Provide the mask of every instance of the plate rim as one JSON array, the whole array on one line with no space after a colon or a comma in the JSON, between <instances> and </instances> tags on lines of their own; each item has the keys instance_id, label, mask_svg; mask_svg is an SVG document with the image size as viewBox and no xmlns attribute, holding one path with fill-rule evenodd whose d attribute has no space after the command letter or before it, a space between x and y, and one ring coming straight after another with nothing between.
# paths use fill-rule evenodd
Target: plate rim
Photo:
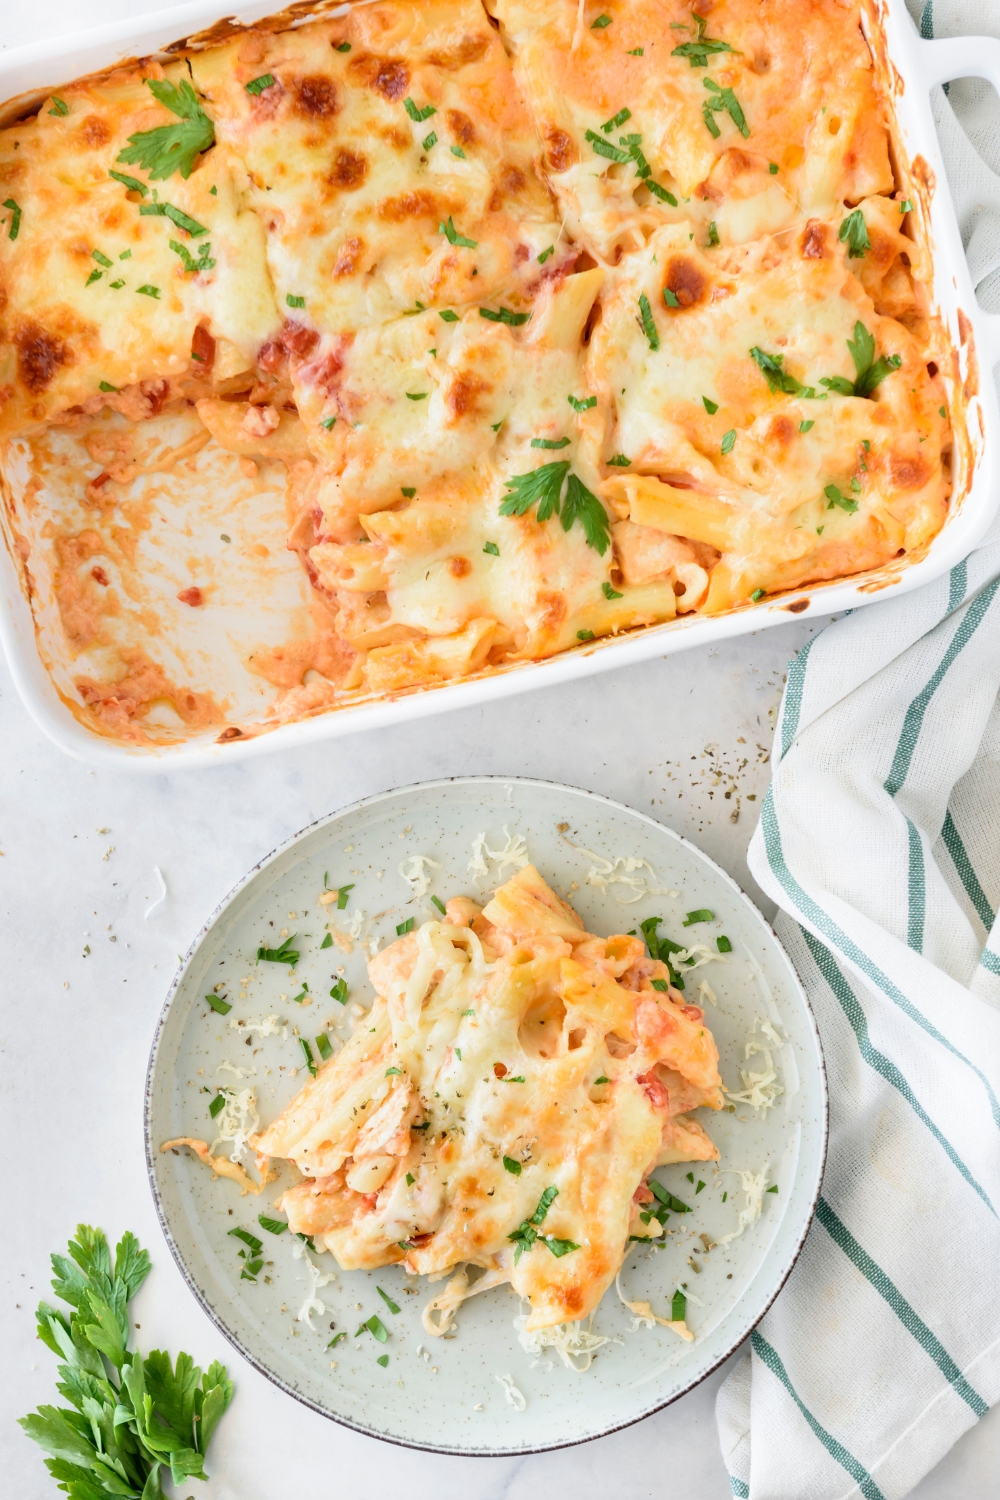
<instances>
[{"instance_id":1,"label":"plate rim","mask_svg":"<svg viewBox=\"0 0 1000 1500\"><path fill-rule=\"evenodd\" d=\"M688 838L644 812L602 794L547 778L490 774L431 778L367 795L313 820L260 858L215 906L186 949L170 984L155 1025L144 1084L143 1131L147 1175L158 1224L183 1281L215 1328L252 1368L280 1390L317 1414L363 1436L400 1447L452 1457L479 1458L522 1457L574 1447L606 1437L652 1417L695 1389L731 1357L770 1310L798 1262L813 1223L827 1164L830 1133L829 1087L825 1053L814 1009L786 948L757 905L727 871ZM739 1336L712 1364L683 1387L648 1410L588 1434L530 1446L475 1448L414 1441L376 1430L324 1406L274 1372L225 1325L193 1278L174 1238L158 1188L151 1130L153 1098L159 1051L172 1005L193 958L213 928L250 882L297 843L340 818L400 796L454 786L470 786L486 784L536 786L570 794L638 818L679 843L712 868L749 909L776 947L802 1002L816 1044L821 1096L821 1145L817 1178L802 1226L779 1281L755 1319L740 1331Z\"/></svg>"}]
</instances>

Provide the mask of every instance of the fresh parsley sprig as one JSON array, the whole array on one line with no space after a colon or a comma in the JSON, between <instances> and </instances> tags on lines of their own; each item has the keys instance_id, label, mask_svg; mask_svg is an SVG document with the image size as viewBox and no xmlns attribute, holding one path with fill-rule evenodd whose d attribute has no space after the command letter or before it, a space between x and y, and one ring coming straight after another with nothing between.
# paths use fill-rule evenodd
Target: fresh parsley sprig
<instances>
[{"instance_id":1,"label":"fresh parsley sprig","mask_svg":"<svg viewBox=\"0 0 1000 1500\"><path fill-rule=\"evenodd\" d=\"M177 87L166 80L146 79L146 83L157 100L179 118L180 124L162 126L130 136L128 145L117 157L118 163L139 165L152 181L165 180L178 171L185 180L190 176L196 157L210 148L215 142L214 124L203 109L190 83L182 79Z\"/></svg>"},{"instance_id":2,"label":"fresh parsley sprig","mask_svg":"<svg viewBox=\"0 0 1000 1500\"><path fill-rule=\"evenodd\" d=\"M869 398L877 387L894 371L899 368L902 362L901 356L897 354L875 358L875 338L859 319L854 327L854 340L846 340L858 376L853 383L847 377L838 376L821 378L820 384L842 395Z\"/></svg>"},{"instance_id":3,"label":"fresh parsley sprig","mask_svg":"<svg viewBox=\"0 0 1000 1500\"><path fill-rule=\"evenodd\" d=\"M703 102L703 117L707 128L714 138L718 138L721 132L714 119L714 113L727 112L744 139L750 136L750 129L742 109L732 88L722 88L713 79L705 78L702 83L712 96Z\"/></svg>"},{"instance_id":4,"label":"fresh parsley sprig","mask_svg":"<svg viewBox=\"0 0 1000 1500\"><path fill-rule=\"evenodd\" d=\"M659 960L667 965L671 984L678 990L684 990L683 978L674 967L671 961L671 954L682 951L681 946L668 938L657 936L657 929L664 919L657 917L652 917L641 922L640 926L651 958Z\"/></svg>"},{"instance_id":5,"label":"fresh parsley sprig","mask_svg":"<svg viewBox=\"0 0 1000 1500\"><path fill-rule=\"evenodd\" d=\"M684 43L672 50L671 56L687 58L692 68L707 67L709 54L729 53L735 55L743 55L724 41L705 36L707 20L703 17L694 14L693 19L697 22L699 35L697 40Z\"/></svg>"},{"instance_id":6,"label":"fresh parsley sprig","mask_svg":"<svg viewBox=\"0 0 1000 1500\"><path fill-rule=\"evenodd\" d=\"M571 473L569 461L553 461L525 474L513 476L504 483L513 492L503 500L499 508L500 516L523 516L536 505L535 519L542 523L554 515L560 516L563 529L568 532L578 519L583 528L587 543L603 556L610 542L610 530L605 510L599 499L588 490L575 474ZM561 494L564 479L566 483L565 497Z\"/></svg>"},{"instance_id":7,"label":"fresh parsley sprig","mask_svg":"<svg viewBox=\"0 0 1000 1500\"><path fill-rule=\"evenodd\" d=\"M112 1496L135 1500L162 1500L161 1470L167 1469L175 1486L190 1478L205 1479L204 1456L216 1428L232 1397L233 1387L224 1365L215 1361L204 1374L184 1352L173 1363L167 1352L153 1351L145 1357L127 1347L131 1332L128 1305L150 1271L149 1257L131 1233L124 1234L112 1258L104 1232L81 1224L68 1246L69 1256L52 1255L53 1291L72 1309L68 1315L42 1301L36 1312L38 1336L60 1359L58 1390L69 1406L44 1406L19 1421L26 1434L50 1455L44 1461L58 1488L75 1500L101 1500Z\"/></svg>"}]
</instances>

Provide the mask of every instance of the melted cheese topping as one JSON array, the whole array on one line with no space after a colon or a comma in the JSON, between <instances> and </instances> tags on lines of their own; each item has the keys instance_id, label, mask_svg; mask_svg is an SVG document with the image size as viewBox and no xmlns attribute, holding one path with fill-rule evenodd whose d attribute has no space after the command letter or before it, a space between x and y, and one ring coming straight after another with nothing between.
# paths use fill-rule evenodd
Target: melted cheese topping
<instances>
[{"instance_id":1,"label":"melted cheese topping","mask_svg":"<svg viewBox=\"0 0 1000 1500\"><path fill-rule=\"evenodd\" d=\"M383 950L368 965L378 998L347 1044L252 1143L263 1154L291 1159L304 1177L279 1200L294 1232L309 1234L347 1270L405 1261L410 1272L438 1277L461 1268L433 1307L440 1317L428 1330L442 1333L455 1306L471 1292L506 1281L532 1304L526 1333L583 1319L592 1313L621 1265L631 1231L647 1235L638 1218L646 1177L658 1163L717 1159L718 1152L690 1110L722 1106L717 1049L699 1008L651 985L668 980L667 966L646 957L642 940L630 936L594 937L528 863L481 910L466 899L449 904L448 920L428 922ZM482 1267L487 1275L469 1286L468 1266Z\"/></svg>"},{"instance_id":2,"label":"melted cheese topping","mask_svg":"<svg viewBox=\"0 0 1000 1500\"><path fill-rule=\"evenodd\" d=\"M287 465L289 538L315 589L320 648L284 654L277 719L518 663L688 613L725 611L791 587L859 572L922 549L944 523L951 484L947 393L938 369L951 367L928 311L929 262L890 166L887 105L853 0L719 0L704 14L685 0L614 0L598 29L574 0L384 0L284 31L245 31L162 68L153 62L64 88L62 105L0 133L0 174L11 197L0 230L0 437L113 409L137 421L173 402L192 403L211 440L253 470L254 457ZM151 94L143 77L191 78L216 137L189 172L131 189L110 175L129 136L177 121ZM87 499L111 512L141 469L117 464L93 481ZM547 514L537 496L507 515L527 476L547 464L562 465ZM859 327L883 378L855 395ZM582 487L589 529L568 510L569 483ZM68 593L88 587L82 554Z\"/></svg>"}]
</instances>

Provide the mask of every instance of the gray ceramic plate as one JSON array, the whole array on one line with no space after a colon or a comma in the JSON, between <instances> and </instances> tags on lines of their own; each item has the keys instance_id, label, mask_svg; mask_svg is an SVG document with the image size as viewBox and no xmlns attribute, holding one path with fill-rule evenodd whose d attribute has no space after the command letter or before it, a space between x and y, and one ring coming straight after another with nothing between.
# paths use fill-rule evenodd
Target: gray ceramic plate
<instances>
[{"instance_id":1,"label":"gray ceramic plate","mask_svg":"<svg viewBox=\"0 0 1000 1500\"><path fill-rule=\"evenodd\" d=\"M813 1016L787 957L759 912L726 874L697 849L646 815L580 790L538 781L471 778L413 786L366 800L307 828L255 868L214 913L185 958L165 1004L151 1053L146 1098L147 1155L153 1192L165 1235L187 1281L213 1321L251 1363L287 1392L322 1413L371 1436L441 1452L516 1455L591 1439L640 1419L691 1389L738 1345L771 1304L799 1253L816 1201L826 1152L827 1104L823 1062ZM748 1038L764 1041L763 1021L784 1041L770 1051L782 1093L764 1115L744 1102L705 1121L722 1154L719 1166L661 1168L659 1177L693 1212L671 1218L665 1249L632 1245L621 1279L627 1295L667 1317L673 1289L686 1282L693 1345L663 1327L638 1327L611 1287L596 1313L593 1331L611 1336L585 1374L524 1351L512 1323L521 1306L505 1286L485 1293L462 1308L454 1338L428 1338L419 1311L434 1292L397 1269L337 1274L315 1292L324 1312L298 1318L310 1286L302 1245L288 1233L272 1237L256 1221L291 1178L291 1168L259 1198L245 1196L190 1157L157 1149L169 1137L215 1135L208 1108L218 1086L255 1089L261 1123L271 1121L304 1080L297 1030L310 1040L327 1031L336 1047L352 1026L351 1004L370 1004L365 945L394 938L396 923L435 916L430 896L483 895L503 878L487 855L488 878L469 873L474 841L482 834L493 852L519 834L540 872L575 905L590 930L603 934L635 928L646 916L662 915L666 934L716 950L720 933L730 938L732 952L686 973L687 995L696 1000L705 981L718 1001L706 1007L727 1089L741 1091L740 1067L762 1073L765 1055L744 1056ZM739 1172L765 1166L778 1192L764 1194L762 1215L738 1237L705 1253L702 1235L715 1242L734 1230L747 1199ZM263 1239L266 1264L255 1283L242 1279L238 1225ZM299 934L297 969L253 961L258 945L278 946L282 929ZM416 899L399 867L413 854L436 860L427 897ZM343 930L357 923L353 952L320 947L330 914ZM318 904L326 876L331 887L353 882L349 907L340 913ZM376 1311L390 1334L385 1346L354 1329ZM223 1018L202 997L221 982L233 1009ZM611 871L641 884L599 883L617 858L648 862L631 872L621 863ZM341 967L351 991L346 1008L328 996ZM270 1015L288 1024L269 1036L246 1030ZM525 1399L523 1411L509 1403L500 1376L509 1377ZM716 920L683 928L686 912L711 909ZM379 1286L402 1310L393 1316L375 1287ZM331 1256L318 1255L315 1264L335 1271ZM311 1004L294 1003L305 982ZM326 1347L341 1329L349 1338Z\"/></svg>"}]
</instances>

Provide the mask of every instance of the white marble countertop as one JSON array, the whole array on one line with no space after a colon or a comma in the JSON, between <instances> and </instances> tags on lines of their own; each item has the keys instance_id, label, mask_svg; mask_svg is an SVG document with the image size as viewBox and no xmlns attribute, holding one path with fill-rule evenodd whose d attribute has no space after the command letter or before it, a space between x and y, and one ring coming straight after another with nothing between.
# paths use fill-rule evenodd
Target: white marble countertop
<instances>
[{"instance_id":1,"label":"white marble countertop","mask_svg":"<svg viewBox=\"0 0 1000 1500\"><path fill-rule=\"evenodd\" d=\"M795 623L549 691L217 770L141 779L91 769L63 757L34 727L0 667L0 895L4 952L0 1044L0 1132L8 1144L4 1253L0 1262L0 1451L12 1494L31 1498L55 1493L37 1451L13 1425L14 1418L54 1397L54 1358L34 1337L33 1306L48 1293L48 1260L81 1220L101 1225L114 1239L129 1227L150 1250L155 1268L134 1305L142 1348L188 1349L203 1366L215 1356L227 1362L238 1392L209 1453L210 1484L184 1487L208 1500L325 1500L331 1488L380 1500L405 1492L415 1500L548 1494L590 1500L616 1493L624 1473L635 1496L674 1493L688 1500L723 1500L730 1491L716 1442L713 1403L726 1366L673 1406L629 1430L575 1449L510 1460L444 1458L378 1443L338 1427L281 1394L232 1351L189 1294L160 1236L146 1177L142 1135L143 1084L152 1029L178 958L213 907L257 860L313 819L365 795L418 780L472 773L545 777L595 790L651 813L700 845L772 912L750 879L744 857L768 776L767 753L787 659L821 622ZM915 1500L977 1500L995 1492L1000 1463L1000 1419L995 1411L966 1436L914 1493ZM81 28L81 12L73 0L35 0L0 15L0 49ZM156 8L143 0L90 0L88 25ZM159 892L154 865L165 875L169 897L146 918Z\"/></svg>"}]
</instances>

